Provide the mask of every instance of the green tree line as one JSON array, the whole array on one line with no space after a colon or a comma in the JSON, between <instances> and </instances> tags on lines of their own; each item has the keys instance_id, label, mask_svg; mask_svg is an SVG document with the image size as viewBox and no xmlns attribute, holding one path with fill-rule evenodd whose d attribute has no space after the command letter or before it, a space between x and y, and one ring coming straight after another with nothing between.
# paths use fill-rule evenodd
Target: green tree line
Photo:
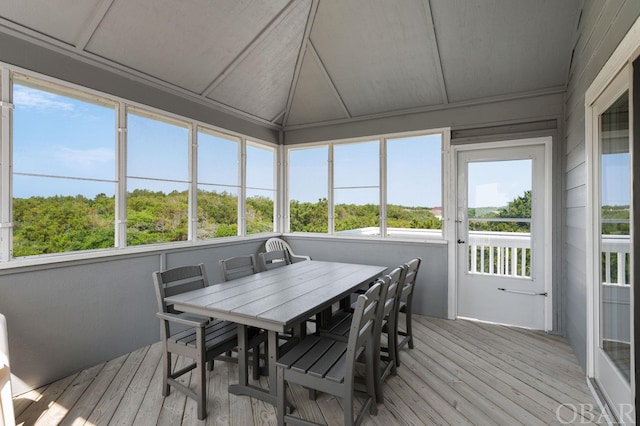
<instances>
[{"instance_id":1,"label":"green tree line","mask_svg":"<svg viewBox=\"0 0 640 426\"><path fill-rule=\"evenodd\" d=\"M107 248L114 247L115 197L100 194L91 199L81 195L44 197L16 198L13 204L14 225L13 236L13 257ZM168 193L138 189L127 194L127 245L133 246L145 244L184 241L188 239L188 191L175 191ZM198 239L205 239L237 235L238 200L236 195L225 192L198 191ZM321 199L315 203L291 201L290 206L291 231L328 233L328 199ZM335 207L335 226L337 231L379 226L379 206L371 204L367 205L342 204ZM388 205L388 227L404 228L441 229L441 221L427 208L408 207ZM273 231L273 201L267 197L255 196L246 199L246 222L248 234Z\"/></svg>"}]
</instances>

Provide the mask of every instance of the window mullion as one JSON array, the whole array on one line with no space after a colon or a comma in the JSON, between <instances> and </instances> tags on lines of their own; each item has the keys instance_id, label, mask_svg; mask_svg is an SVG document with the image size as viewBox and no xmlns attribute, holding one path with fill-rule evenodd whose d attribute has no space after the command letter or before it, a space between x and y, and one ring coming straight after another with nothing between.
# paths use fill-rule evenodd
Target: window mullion
<instances>
[{"instance_id":1,"label":"window mullion","mask_svg":"<svg viewBox=\"0 0 640 426\"><path fill-rule=\"evenodd\" d=\"M287 210L285 206L285 194L287 193L285 175L284 171L287 166L285 160L285 152L284 147L281 143L277 148L275 158L276 163L275 172L275 177L276 181L275 183L274 206L274 224L275 228L274 231L279 232L286 232L288 220L285 220L285 214Z\"/></svg>"},{"instance_id":2,"label":"window mullion","mask_svg":"<svg viewBox=\"0 0 640 426\"><path fill-rule=\"evenodd\" d=\"M380 191L379 200L380 224L380 236L383 237L387 236L387 157L386 153L387 145L387 139L383 137L380 141L380 162L379 160L380 168L379 187Z\"/></svg>"},{"instance_id":3,"label":"window mullion","mask_svg":"<svg viewBox=\"0 0 640 426\"><path fill-rule=\"evenodd\" d=\"M330 234L334 234L334 191L334 144L330 144L328 151L328 190L328 232Z\"/></svg>"},{"instance_id":4,"label":"window mullion","mask_svg":"<svg viewBox=\"0 0 640 426\"><path fill-rule=\"evenodd\" d=\"M126 207L127 197L127 113L126 106L124 102L119 102L117 108L117 119L116 126L117 130L116 155L116 168L117 184L115 200L115 248L123 248L127 246L126 242L127 226L127 209Z\"/></svg>"},{"instance_id":5,"label":"window mullion","mask_svg":"<svg viewBox=\"0 0 640 426\"><path fill-rule=\"evenodd\" d=\"M192 122L188 130L189 145L188 154L188 174L189 178L188 203L188 240L193 241L197 240L198 211L197 188L197 176L198 171L197 164L198 145L196 125Z\"/></svg>"},{"instance_id":6,"label":"window mullion","mask_svg":"<svg viewBox=\"0 0 640 426\"><path fill-rule=\"evenodd\" d=\"M11 124L13 115L12 90L10 72L5 68L0 68L0 108L1 112L0 131L0 200L1 204L0 215L0 262L6 262L10 260L11 256L13 228L12 221L12 199L11 182L12 144Z\"/></svg>"},{"instance_id":7,"label":"window mullion","mask_svg":"<svg viewBox=\"0 0 640 426\"><path fill-rule=\"evenodd\" d=\"M246 235L246 193L247 195L246 186L246 152L247 152L246 148L247 142L246 138L242 138L242 141L239 147L240 153L240 167L238 168L239 172L239 181L240 185L238 197L238 235L242 236Z\"/></svg>"}]
</instances>

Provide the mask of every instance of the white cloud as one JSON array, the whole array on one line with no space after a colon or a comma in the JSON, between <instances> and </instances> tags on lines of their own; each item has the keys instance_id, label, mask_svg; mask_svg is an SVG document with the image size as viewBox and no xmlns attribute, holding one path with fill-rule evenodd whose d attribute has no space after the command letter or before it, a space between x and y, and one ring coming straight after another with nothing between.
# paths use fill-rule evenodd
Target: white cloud
<instances>
[{"instance_id":1,"label":"white cloud","mask_svg":"<svg viewBox=\"0 0 640 426\"><path fill-rule=\"evenodd\" d=\"M102 164L115 161L115 153L111 150L102 148L83 150L73 149L64 147L57 150L55 155L58 160L65 163L70 166L87 170L97 166L98 164Z\"/></svg>"},{"instance_id":2,"label":"white cloud","mask_svg":"<svg viewBox=\"0 0 640 426\"><path fill-rule=\"evenodd\" d=\"M74 110L74 105L70 102L65 101L63 97L53 94L25 87L14 87L14 104L18 107L30 108L39 110L72 111Z\"/></svg>"}]
</instances>

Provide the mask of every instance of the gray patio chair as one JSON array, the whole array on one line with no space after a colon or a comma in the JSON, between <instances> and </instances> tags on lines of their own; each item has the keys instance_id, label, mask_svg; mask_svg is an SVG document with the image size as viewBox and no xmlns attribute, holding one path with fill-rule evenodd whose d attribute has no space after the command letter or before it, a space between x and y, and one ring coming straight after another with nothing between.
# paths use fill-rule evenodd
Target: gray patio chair
<instances>
[{"instance_id":1,"label":"gray patio chair","mask_svg":"<svg viewBox=\"0 0 640 426\"><path fill-rule=\"evenodd\" d=\"M285 240L278 238L269 238L265 243L265 249L267 252L281 250L286 250L289 254L292 264L300 261L311 260L309 256L295 254L289 245Z\"/></svg>"},{"instance_id":2,"label":"gray patio chair","mask_svg":"<svg viewBox=\"0 0 640 426\"><path fill-rule=\"evenodd\" d=\"M258 268L255 260L255 256L251 254L252 255L243 255L220 260L219 263L222 280L226 282L227 281L247 276L258 272Z\"/></svg>"},{"instance_id":3,"label":"gray patio chair","mask_svg":"<svg viewBox=\"0 0 640 426\"><path fill-rule=\"evenodd\" d=\"M388 274L383 277L383 287L381 299L385 300L379 313L380 317L376 331L376 349L377 357L375 362L376 366L375 382L377 403L384 403L382 383L390 374L395 375L397 371L396 359L397 355L397 345L396 336L398 312L400 300L406 269L404 265L394 269ZM320 335L344 341L349 337L352 315L345 311L338 311L329 323L327 327L320 330ZM382 346L382 334L387 336L387 346Z\"/></svg>"},{"instance_id":4,"label":"gray patio chair","mask_svg":"<svg viewBox=\"0 0 640 426\"><path fill-rule=\"evenodd\" d=\"M285 382L296 383L309 389L316 390L343 398L344 416L344 425L360 424L368 409L374 416L377 412L374 378L375 336L381 303L380 298L382 287L381 283L376 283L363 295L358 296L352 322L348 341L344 342L316 334L308 336L284 355L277 360L277 410L278 424L283 426L286 422L298 424L313 424L285 412L286 392ZM357 358L362 355L364 357L366 370L366 399L356 417L354 423L353 408L355 385L355 366Z\"/></svg>"},{"instance_id":5,"label":"gray patio chair","mask_svg":"<svg viewBox=\"0 0 640 426\"><path fill-rule=\"evenodd\" d=\"M405 264L407 270L399 307L399 313L403 313L405 318L405 331L398 330L397 333L398 336L397 351L399 355L399 350L407 344L410 349L414 348L412 328L412 303L416 280L421 263L421 258L418 257ZM401 362L398 355L396 358L396 364L399 366ZM403 336L402 340L398 339Z\"/></svg>"},{"instance_id":6,"label":"gray patio chair","mask_svg":"<svg viewBox=\"0 0 640 426\"><path fill-rule=\"evenodd\" d=\"M163 272L154 272L153 277L159 310L157 315L161 323L161 337L163 344L163 375L162 396L168 396L171 386L186 394L197 401L197 414L199 419L203 419L206 415L206 373L205 364L209 361L212 369L214 358L232 350L237 346L237 327L235 323L207 318L188 315L174 310L172 305L165 304L165 297L171 296L207 286L208 283L203 263L196 266L186 266L174 268ZM193 359L193 363L172 373L172 354L180 355ZM193 369L197 370L195 374L196 384L194 390L176 379ZM179 331L172 331L172 324L176 327L181 327Z\"/></svg>"},{"instance_id":7,"label":"gray patio chair","mask_svg":"<svg viewBox=\"0 0 640 426\"><path fill-rule=\"evenodd\" d=\"M262 253L259 253L259 263L262 270L269 270L288 265L292 263L289 254L287 250L276 250Z\"/></svg>"}]
</instances>

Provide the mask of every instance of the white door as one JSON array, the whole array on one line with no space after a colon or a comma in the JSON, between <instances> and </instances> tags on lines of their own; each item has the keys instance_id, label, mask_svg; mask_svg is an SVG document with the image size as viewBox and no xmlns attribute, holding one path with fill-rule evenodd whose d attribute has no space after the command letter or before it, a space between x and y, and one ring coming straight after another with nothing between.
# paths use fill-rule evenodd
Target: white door
<instances>
[{"instance_id":1,"label":"white door","mask_svg":"<svg viewBox=\"0 0 640 426\"><path fill-rule=\"evenodd\" d=\"M594 142L593 149L593 205L593 247L591 251L593 269L593 326L594 380L621 424L632 424L635 417L631 389L631 377L633 357L632 325L633 299L631 293L633 272L631 258L632 248L631 231L634 225L631 220L631 190L632 176L631 169L630 108L627 72L622 72L593 104L591 122Z\"/></svg>"},{"instance_id":2,"label":"white door","mask_svg":"<svg viewBox=\"0 0 640 426\"><path fill-rule=\"evenodd\" d=\"M458 151L457 159L457 316L536 329L545 329L545 311L550 294L545 281L545 158L545 145L540 143L517 146Z\"/></svg>"}]
</instances>

